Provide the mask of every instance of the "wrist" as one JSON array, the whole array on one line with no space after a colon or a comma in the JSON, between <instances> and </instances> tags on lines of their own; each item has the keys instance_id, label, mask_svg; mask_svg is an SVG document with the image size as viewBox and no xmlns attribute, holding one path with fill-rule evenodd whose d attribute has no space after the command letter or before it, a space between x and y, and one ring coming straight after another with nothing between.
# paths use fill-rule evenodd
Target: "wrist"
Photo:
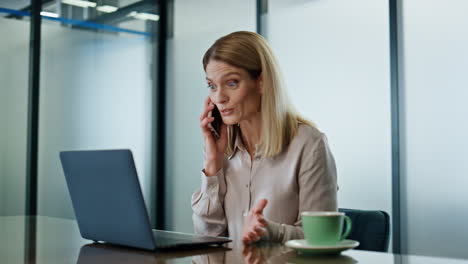
<instances>
[{"instance_id":1,"label":"wrist","mask_svg":"<svg viewBox=\"0 0 468 264\"><path fill-rule=\"evenodd\" d=\"M203 171L204 172L206 176L213 176L220 170L222 166L220 166L214 162L205 162L204 168Z\"/></svg>"}]
</instances>

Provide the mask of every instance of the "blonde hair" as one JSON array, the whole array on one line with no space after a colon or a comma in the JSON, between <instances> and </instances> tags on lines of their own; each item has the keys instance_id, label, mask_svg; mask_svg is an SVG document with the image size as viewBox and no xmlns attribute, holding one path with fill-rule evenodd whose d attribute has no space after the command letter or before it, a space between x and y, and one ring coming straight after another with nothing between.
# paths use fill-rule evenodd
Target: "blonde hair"
<instances>
[{"instance_id":1,"label":"blonde hair","mask_svg":"<svg viewBox=\"0 0 468 264\"><path fill-rule=\"evenodd\" d=\"M245 31L238 31L219 38L206 52L203 58L203 65L205 72L208 63L212 60L220 61L245 70L249 73L250 77L255 80L262 76L263 80L263 92L261 100L261 132L259 146L258 150L263 157L273 157L283 151L289 144L297 133L299 124L303 123L311 126L315 126L311 122L303 118L297 113L289 102L281 76L281 72L271 49L265 39L257 33ZM229 156L233 154L236 140L241 134L239 126L228 126L228 146L225 154Z\"/></svg>"}]
</instances>

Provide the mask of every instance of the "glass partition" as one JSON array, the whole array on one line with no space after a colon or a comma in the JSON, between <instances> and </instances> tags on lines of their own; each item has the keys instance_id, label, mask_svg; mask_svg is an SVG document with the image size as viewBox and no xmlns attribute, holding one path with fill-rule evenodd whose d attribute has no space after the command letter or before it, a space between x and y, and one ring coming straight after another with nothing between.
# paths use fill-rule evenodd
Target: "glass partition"
<instances>
[{"instance_id":1,"label":"glass partition","mask_svg":"<svg viewBox=\"0 0 468 264\"><path fill-rule=\"evenodd\" d=\"M26 162L27 156L26 152L27 138L27 109L28 95L30 23L29 13L20 10L29 5L29 1L0 1L0 78L1 82L0 89L0 216L25 215L26 181Z\"/></svg>"},{"instance_id":2,"label":"glass partition","mask_svg":"<svg viewBox=\"0 0 468 264\"><path fill-rule=\"evenodd\" d=\"M467 121L468 113L468 78L466 72L468 68L468 37L467 33L468 20L466 15L468 11L468 1L431 1L415 0L402 2L402 22L400 68L401 84L401 162L402 248L404 253L413 254L468 258L466 222L468 218L468 193L466 189L468 182L468 125Z\"/></svg>"},{"instance_id":3,"label":"glass partition","mask_svg":"<svg viewBox=\"0 0 468 264\"><path fill-rule=\"evenodd\" d=\"M153 137L152 115L153 109L153 89L156 80L155 57L156 48L157 8L157 1L63 1L52 1L43 5L43 12L47 12L42 28L41 91L40 103L39 134L38 209L40 215L68 218L74 218L74 215L59 158L59 152L66 150L115 149L128 149L132 150L148 210L152 212L154 206L151 193L154 183L152 175L153 157L152 153ZM149 15L132 16L132 12Z\"/></svg>"},{"instance_id":4,"label":"glass partition","mask_svg":"<svg viewBox=\"0 0 468 264\"><path fill-rule=\"evenodd\" d=\"M256 25L256 1L242 0L227 0L223 1L196 2L190 1L174 1L174 35L168 42L167 89L166 150L166 205L166 221L168 229L187 232L193 232L192 213L190 202L192 193L200 186L201 179L200 174L203 165L202 144L202 137L199 125L199 116L201 112L203 101L208 94L202 63L203 54L216 39L231 32L241 30L255 31Z\"/></svg>"},{"instance_id":5,"label":"glass partition","mask_svg":"<svg viewBox=\"0 0 468 264\"><path fill-rule=\"evenodd\" d=\"M283 70L287 87L293 103L300 112L315 123L319 129L326 134L337 164L339 189L338 194L338 206L344 208L375 210L383 210L391 214L392 201L390 94L389 25L388 1L363 0L355 1L338 0L324 1L293 1L271 0L266 20L266 35L277 54L279 63Z\"/></svg>"},{"instance_id":6,"label":"glass partition","mask_svg":"<svg viewBox=\"0 0 468 264\"><path fill-rule=\"evenodd\" d=\"M13 230L9 229L5 222L15 223L16 216L25 214L26 192L27 137L27 115L29 64L30 20L29 13L20 10L30 4L30 0L9 0L0 2L0 125L0 216L3 220L0 224L0 233L2 237L11 237L9 244L15 246L1 245L0 250L0 256L11 256L10 261L16 263L23 263L25 227L21 226Z\"/></svg>"}]
</instances>

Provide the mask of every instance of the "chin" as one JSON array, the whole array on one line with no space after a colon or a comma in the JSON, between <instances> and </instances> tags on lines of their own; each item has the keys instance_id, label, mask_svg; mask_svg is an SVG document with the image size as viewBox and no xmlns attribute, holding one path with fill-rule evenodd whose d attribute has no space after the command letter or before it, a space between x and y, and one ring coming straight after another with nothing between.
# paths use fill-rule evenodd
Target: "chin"
<instances>
[{"instance_id":1,"label":"chin","mask_svg":"<svg viewBox=\"0 0 468 264\"><path fill-rule=\"evenodd\" d=\"M224 118L223 120L223 124L224 123L227 125L233 125L238 124L239 120L238 122L237 118Z\"/></svg>"}]
</instances>

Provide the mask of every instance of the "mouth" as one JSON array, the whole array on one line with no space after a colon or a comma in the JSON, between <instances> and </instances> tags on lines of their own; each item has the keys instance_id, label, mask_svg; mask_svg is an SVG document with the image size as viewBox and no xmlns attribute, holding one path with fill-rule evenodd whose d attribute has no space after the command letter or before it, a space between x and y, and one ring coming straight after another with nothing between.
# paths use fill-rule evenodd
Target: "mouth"
<instances>
[{"instance_id":1,"label":"mouth","mask_svg":"<svg viewBox=\"0 0 468 264\"><path fill-rule=\"evenodd\" d=\"M226 108L228 109L224 109L220 111L221 115L226 116L230 115L234 112L234 108Z\"/></svg>"}]
</instances>

